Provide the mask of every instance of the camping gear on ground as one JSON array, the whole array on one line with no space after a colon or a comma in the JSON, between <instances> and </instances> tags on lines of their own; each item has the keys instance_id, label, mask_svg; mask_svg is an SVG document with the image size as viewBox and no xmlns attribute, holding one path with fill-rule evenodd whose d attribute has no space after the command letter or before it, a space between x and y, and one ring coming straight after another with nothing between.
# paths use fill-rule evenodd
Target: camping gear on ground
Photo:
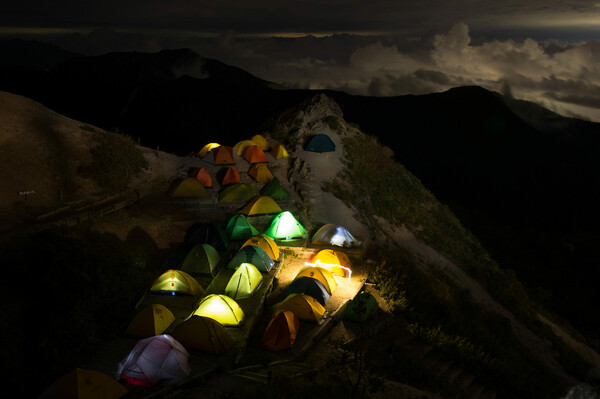
<instances>
[{"instance_id":1,"label":"camping gear on ground","mask_svg":"<svg viewBox=\"0 0 600 399\"><path fill-rule=\"evenodd\" d=\"M263 279L261 272L253 265L249 263L242 263L236 270L231 277L228 282L225 289L224 294L236 300L243 299L251 296L261 283Z\"/></svg>"},{"instance_id":2,"label":"camping gear on ground","mask_svg":"<svg viewBox=\"0 0 600 399\"><path fill-rule=\"evenodd\" d=\"M234 270L238 268L243 263L249 263L254 265L260 272L269 272L273 266L274 263L270 256L261 247L249 245L240 249L228 263L227 268Z\"/></svg>"},{"instance_id":3,"label":"camping gear on ground","mask_svg":"<svg viewBox=\"0 0 600 399\"><path fill-rule=\"evenodd\" d=\"M268 325L263 334L261 342L261 346L265 349L272 351L278 351L288 349L292 347L297 335L300 326L300 322L293 312L286 310L278 310L272 317Z\"/></svg>"},{"instance_id":4,"label":"camping gear on ground","mask_svg":"<svg viewBox=\"0 0 600 399\"><path fill-rule=\"evenodd\" d=\"M154 282L149 290L151 294L182 295L189 295L196 296L204 294L204 290L200 284L190 275L180 270L169 269L158 277Z\"/></svg>"},{"instance_id":5,"label":"camping gear on ground","mask_svg":"<svg viewBox=\"0 0 600 399\"><path fill-rule=\"evenodd\" d=\"M315 299L323 306L324 306L331 296L323 284L319 280L309 277L299 277L295 278L285 290L283 296L286 297L294 293L300 293L312 296Z\"/></svg>"},{"instance_id":6,"label":"camping gear on ground","mask_svg":"<svg viewBox=\"0 0 600 399\"><path fill-rule=\"evenodd\" d=\"M161 382L172 383L185 379L190 373L189 360L189 355L186 349L170 335L163 334L157 336L146 338L138 341L135 346L123 361L119 362L118 371L119 378L132 385L151 387Z\"/></svg>"},{"instance_id":7,"label":"camping gear on ground","mask_svg":"<svg viewBox=\"0 0 600 399\"><path fill-rule=\"evenodd\" d=\"M189 318L178 325L172 333L173 338L174 338L187 348L191 350L199 350L203 352L218 355L225 353L234 346L234 341L221 323L211 318L197 315L194 315Z\"/></svg>"},{"instance_id":8,"label":"camping gear on ground","mask_svg":"<svg viewBox=\"0 0 600 399\"><path fill-rule=\"evenodd\" d=\"M64 375L55 381L45 390L39 399L117 399L128 393L128 390L111 376L104 373L92 370L78 368Z\"/></svg>"},{"instance_id":9,"label":"camping gear on ground","mask_svg":"<svg viewBox=\"0 0 600 399\"><path fill-rule=\"evenodd\" d=\"M222 294L211 294L202 299L202 300L195 311L189 316L197 315L211 318L219 322L224 326L237 326L242 323L245 317L244 312L234 299Z\"/></svg>"},{"instance_id":10,"label":"camping gear on ground","mask_svg":"<svg viewBox=\"0 0 600 399\"><path fill-rule=\"evenodd\" d=\"M311 239L312 244L319 245L328 245L346 247L358 247L362 243L354 237L345 227L333 224L325 224L318 229Z\"/></svg>"},{"instance_id":11,"label":"camping gear on ground","mask_svg":"<svg viewBox=\"0 0 600 399\"><path fill-rule=\"evenodd\" d=\"M189 274L195 274L207 276L215 276L221 258L216 249L211 244L196 244L189 252L182 263L181 270Z\"/></svg>"},{"instance_id":12,"label":"camping gear on ground","mask_svg":"<svg viewBox=\"0 0 600 399\"><path fill-rule=\"evenodd\" d=\"M127 335L139 338L145 338L162 334L171 324L176 319L172 313L168 308L161 304L150 304L137 314L131 321L126 330Z\"/></svg>"}]
</instances>

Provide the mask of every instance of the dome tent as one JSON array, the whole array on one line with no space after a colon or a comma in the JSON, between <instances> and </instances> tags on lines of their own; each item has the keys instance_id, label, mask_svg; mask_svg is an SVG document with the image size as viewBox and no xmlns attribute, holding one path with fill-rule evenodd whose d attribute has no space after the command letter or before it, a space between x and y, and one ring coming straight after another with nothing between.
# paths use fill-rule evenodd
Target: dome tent
<instances>
[{"instance_id":1,"label":"dome tent","mask_svg":"<svg viewBox=\"0 0 600 399\"><path fill-rule=\"evenodd\" d=\"M211 188L213 185L212 179L207 169L202 167L200 168L194 168L190 171L189 176L198 180L203 186L207 188Z\"/></svg>"},{"instance_id":2,"label":"dome tent","mask_svg":"<svg viewBox=\"0 0 600 399\"><path fill-rule=\"evenodd\" d=\"M203 184L195 178L189 177L184 179L174 182L173 187L170 191L170 198L210 198Z\"/></svg>"},{"instance_id":3,"label":"dome tent","mask_svg":"<svg viewBox=\"0 0 600 399\"><path fill-rule=\"evenodd\" d=\"M241 248L250 245L259 247L265 251L273 261L277 261L280 255L279 248L275 242L269 237L265 235L254 235L244 242Z\"/></svg>"},{"instance_id":4,"label":"dome tent","mask_svg":"<svg viewBox=\"0 0 600 399\"><path fill-rule=\"evenodd\" d=\"M285 211L278 214L273 220L267 229L264 234L276 241L295 239L306 239L307 235L307 231L295 218L292 213L288 211Z\"/></svg>"},{"instance_id":5,"label":"dome tent","mask_svg":"<svg viewBox=\"0 0 600 399\"><path fill-rule=\"evenodd\" d=\"M253 164L247 173L259 183L268 183L274 178L270 171L266 165L262 163Z\"/></svg>"},{"instance_id":6,"label":"dome tent","mask_svg":"<svg viewBox=\"0 0 600 399\"><path fill-rule=\"evenodd\" d=\"M269 150L270 146L270 145L266 139L261 135L259 134L255 134L257 135L252 136L250 140L255 143L258 146L264 151L265 151Z\"/></svg>"},{"instance_id":7,"label":"dome tent","mask_svg":"<svg viewBox=\"0 0 600 399\"><path fill-rule=\"evenodd\" d=\"M216 275L218 265L221 259L221 258L216 249L211 244L196 244L187 254L181 266L181 270L187 273L209 276L213 276Z\"/></svg>"},{"instance_id":8,"label":"dome tent","mask_svg":"<svg viewBox=\"0 0 600 399\"><path fill-rule=\"evenodd\" d=\"M311 259L311 263L317 266L322 267L328 270L332 273L344 277L348 277L351 273L351 263L348 257L345 253L329 249L325 249L320 251Z\"/></svg>"},{"instance_id":9,"label":"dome tent","mask_svg":"<svg viewBox=\"0 0 600 399\"><path fill-rule=\"evenodd\" d=\"M210 144L206 144L198 153L199 158L203 158L212 150L220 146L220 144L216 143L208 143Z\"/></svg>"},{"instance_id":10,"label":"dome tent","mask_svg":"<svg viewBox=\"0 0 600 399\"><path fill-rule=\"evenodd\" d=\"M224 186L233 185L241 182L241 178L235 166L229 166L231 167L227 167L223 174L222 173L223 176L221 180L221 186Z\"/></svg>"},{"instance_id":11,"label":"dome tent","mask_svg":"<svg viewBox=\"0 0 600 399\"><path fill-rule=\"evenodd\" d=\"M246 240L251 237L259 234L258 230L252 226L252 225L247 219L245 215L241 214L236 214L231 216L227 223L226 229L226 233L230 241L237 241Z\"/></svg>"},{"instance_id":12,"label":"dome tent","mask_svg":"<svg viewBox=\"0 0 600 399\"><path fill-rule=\"evenodd\" d=\"M260 191L260 195L269 196L276 200L282 200L290 198L290 192L282 185L280 181L277 177L273 177L273 179L266 184Z\"/></svg>"},{"instance_id":13,"label":"dome tent","mask_svg":"<svg viewBox=\"0 0 600 399\"><path fill-rule=\"evenodd\" d=\"M278 159L289 156L289 154L283 145L282 145L278 143L273 146L270 153L276 159Z\"/></svg>"},{"instance_id":14,"label":"dome tent","mask_svg":"<svg viewBox=\"0 0 600 399\"><path fill-rule=\"evenodd\" d=\"M181 270L169 269L158 277L151 286L150 293L155 294L182 295L189 295L196 296L204 294L204 290L200 284L191 276Z\"/></svg>"},{"instance_id":15,"label":"dome tent","mask_svg":"<svg viewBox=\"0 0 600 399\"><path fill-rule=\"evenodd\" d=\"M278 310L272 317L268 325L263 334L261 341L261 346L265 349L272 351L276 351L288 349L292 347L300 327L300 322L293 312L285 310Z\"/></svg>"},{"instance_id":16,"label":"dome tent","mask_svg":"<svg viewBox=\"0 0 600 399\"><path fill-rule=\"evenodd\" d=\"M264 163L268 162L268 160L262 149L257 145L247 147L243 154L243 158L251 164L258 163Z\"/></svg>"},{"instance_id":17,"label":"dome tent","mask_svg":"<svg viewBox=\"0 0 600 399\"><path fill-rule=\"evenodd\" d=\"M250 216L269 214L276 214L282 212L281 208L279 206L271 197L267 196L258 196L253 199L245 206L237 212Z\"/></svg>"},{"instance_id":18,"label":"dome tent","mask_svg":"<svg viewBox=\"0 0 600 399\"><path fill-rule=\"evenodd\" d=\"M329 136L322 134L316 134L310 138L305 148L306 151L316 152L320 153L327 152L331 152L335 151L335 145Z\"/></svg>"},{"instance_id":19,"label":"dome tent","mask_svg":"<svg viewBox=\"0 0 600 399\"><path fill-rule=\"evenodd\" d=\"M128 390L111 376L98 371L78 368L54 381L44 392L39 399L117 399L128 393Z\"/></svg>"},{"instance_id":20,"label":"dome tent","mask_svg":"<svg viewBox=\"0 0 600 399\"><path fill-rule=\"evenodd\" d=\"M373 295L367 292L363 291L347 304L343 316L344 320L348 320L362 322L374 317L379 308L377 301Z\"/></svg>"},{"instance_id":21,"label":"dome tent","mask_svg":"<svg viewBox=\"0 0 600 399\"><path fill-rule=\"evenodd\" d=\"M318 322L325 312L325 308L314 298L312 296L301 293L293 293L288 296L281 302L274 307L278 310L288 310L293 312L298 319L313 322Z\"/></svg>"},{"instance_id":22,"label":"dome tent","mask_svg":"<svg viewBox=\"0 0 600 399\"><path fill-rule=\"evenodd\" d=\"M286 297L294 293L298 293L305 294L311 296L319 302L323 307L329 299L330 295L326 288L319 280L309 277L296 277L292 282L284 291L284 296Z\"/></svg>"},{"instance_id":23,"label":"dome tent","mask_svg":"<svg viewBox=\"0 0 600 399\"><path fill-rule=\"evenodd\" d=\"M162 334L171 324L176 319L172 313L168 308L161 304L150 304L135 316L126 329L126 334L133 337L144 338Z\"/></svg>"},{"instance_id":24,"label":"dome tent","mask_svg":"<svg viewBox=\"0 0 600 399\"><path fill-rule=\"evenodd\" d=\"M233 149L228 146L219 146L212 150L213 157L213 161L214 165L234 165L235 163L233 156Z\"/></svg>"},{"instance_id":25,"label":"dome tent","mask_svg":"<svg viewBox=\"0 0 600 399\"><path fill-rule=\"evenodd\" d=\"M258 144L251 140L242 140L234 145L233 150L238 156L243 156L244 151L250 146L256 145Z\"/></svg>"},{"instance_id":26,"label":"dome tent","mask_svg":"<svg viewBox=\"0 0 600 399\"><path fill-rule=\"evenodd\" d=\"M259 195L259 193L255 187L251 184L247 183L238 183L225 188L219 195L219 202L246 202Z\"/></svg>"},{"instance_id":27,"label":"dome tent","mask_svg":"<svg viewBox=\"0 0 600 399\"><path fill-rule=\"evenodd\" d=\"M262 248L249 245L240 249L228 263L227 268L234 270L244 263L249 263L253 265L262 272L269 272L274 264L273 260L270 257Z\"/></svg>"},{"instance_id":28,"label":"dome tent","mask_svg":"<svg viewBox=\"0 0 600 399\"><path fill-rule=\"evenodd\" d=\"M173 337L186 347L192 349L199 350L203 352L218 355L225 353L234 346L234 341L227 332L222 324L212 318L201 316L193 315L176 327L172 334Z\"/></svg>"},{"instance_id":29,"label":"dome tent","mask_svg":"<svg viewBox=\"0 0 600 399\"><path fill-rule=\"evenodd\" d=\"M334 278L330 272L324 268L311 266L304 267L297 273L296 278L301 277L309 277L314 278L321 282L327 290L331 295L337 286L337 284Z\"/></svg>"},{"instance_id":30,"label":"dome tent","mask_svg":"<svg viewBox=\"0 0 600 399\"><path fill-rule=\"evenodd\" d=\"M316 245L327 245L347 247L358 247L362 243L354 237L345 227L333 224L326 224L321 226L312 237L311 242Z\"/></svg>"},{"instance_id":31,"label":"dome tent","mask_svg":"<svg viewBox=\"0 0 600 399\"><path fill-rule=\"evenodd\" d=\"M139 340L129 354L119 363L118 370L118 374L121 379L132 385L147 386L151 387L162 381L171 382L176 382L185 378L190 374L189 359L189 355L186 349L170 335L164 334Z\"/></svg>"},{"instance_id":32,"label":"dome tent","mask_svg":"<svg viewBox=\"0 0 600 399\"><path fill-rule=\"evenodd\" d=\"M225 289L224 294L236 300L243 299L251 296L262 281L263 277L260 271L253 265L249 263L242 263L236 270L231 277L228 282Z\"/></svg>"},{"instance_id":33,"label":"dome tent","mask_svg":"<svg viewBox=\"0 0 600 399\"><path fill-rule=\"evenodd\" d=\"M194 315L202 316L212 318L224 326L238 326L245 318L244 312L234 299L222 294L211 294L202 299L202 300L190 317Z\"/></svg>"}]
</instances>

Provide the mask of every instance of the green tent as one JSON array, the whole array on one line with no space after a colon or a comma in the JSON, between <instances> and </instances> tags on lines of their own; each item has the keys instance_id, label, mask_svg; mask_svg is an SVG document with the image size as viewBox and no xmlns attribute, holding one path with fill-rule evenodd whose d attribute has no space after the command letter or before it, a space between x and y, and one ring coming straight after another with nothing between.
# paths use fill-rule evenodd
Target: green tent
<instances>
[{"instance_id":1,"label":"green tent","mask_svg":"<svg viewBox=\"0 0 600 399\"><path fill-rule=\"evenodd\" d=\"M216 275L217 267L221 259L216 249L212 246L208 244L196 244L187 255L182 263L181 270L191 274L199 274L212 276Z\"/></svg>"},{"instance_id":2,"label":"green tent","mask_svg":"<svg viewBox=\"0 0 600 399\"><path fill-rule=\"evenodd\" d=\"M226 233L230 241L244 241L255 235L260 235L259 231L250 224L245 215L241 214L236 214L229 219L226 228Z\"/></svg>"},{"instance_id":3,"label":"green tent","mask_svg":"<svg viewBox=\"0 0 600 399\"><path fill-rule=\"evenodd\" d=\"M269 227L264 234L276 241L295 239L299 239L301 238L306 239L307 235L307 231L295 218L292 213L288 211L285 211L280 213L274 218Z\"/></svg>"},{"instance_id":4,"label":"green tent","mask_svg":"<svg viewBox=\"0 0 600 399\"><path fill-rule=\"evenodd\" d=\"M269 272L274 265L274 261L269 256L266 251L259 247L250 245L240 249L230 261L227 266L228 269L236 270L242 263L249 263L255 266L259 270L263 272Z\"/></svg>"},{"instance_id":5,"label":"green tent","mask_svg":"<svg viewBox=\"0 0 600 399\"><path fill-rule=\"evenodd\" d=\"M246 298L251 296L255 290L260 284L263 278L261 272L253 265L249 263L242 263L233 274L226 286L224 294L236 300Z\"/></svg>"},{"instance_id":6,"label":"green tent","mask_svg":"<svg viewBox=\"0 0 600 399\"><path fill-rule=\"evenodd\" d=\"M376 299L370 293L362 292L349 302L344 313L344 320L363 322L374 317L379 307Z\"/></svg>"},{"instance_id":7,"label":"green tent","mask_svg":"<svg viewBox=\"0 0 600 399\"><path fill-rule=\"evenodd\" d=\"M275 177L261 189L260 194L265 196L269 196L276 200L281 200L290 198L290 194L288 190L285 189L278 178Z\"/></svg>"},{"instance_id":8,"label":"green tent","mask_svg":"<svg viewBox=\"0 0 600 399\"><path fill-rule=\"evenodd\" d=\"M238 183L230 186L224 189L219 195L219 202L246 202L255 197L259 195L259 193L255 187L251 184L247 183Z\"/></svg>"}]
</instances>

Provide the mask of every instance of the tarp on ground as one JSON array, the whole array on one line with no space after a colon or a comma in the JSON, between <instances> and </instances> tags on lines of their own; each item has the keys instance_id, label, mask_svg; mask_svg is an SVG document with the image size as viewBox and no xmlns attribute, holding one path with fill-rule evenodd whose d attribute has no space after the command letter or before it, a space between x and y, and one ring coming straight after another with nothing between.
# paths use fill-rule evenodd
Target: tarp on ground
<instances>
[{"instance_id":1,"label":"tarp on ground","mask_svg":"<svg viewBox=\"0 0 600 399\"><path fill-rule=\"evenodd\" d=\"M259 146L256 145L247 147L243 154L243 158L251 164L258 163L264 163L269 162L265 154Z\"/></svg>"},{"instance_id":2,"label":"tarp on ground","mask_svg":"<svg viewBox=\"0 0 600 399\"><path fill-rule=\"evenodd\" d=\"M243 156L244 151L250 146L257 145L257 143L256 143L251 140L242 140L234 145L233 150L237 155L242 156Z\"/></svg>"},{"instance_id":3,"label":"tarp on ground","mask_svg":"<svg viewBox=\"0 0 600 399\"><path fill-rule=\"evenodd\" d=\"M259 183L263 183L265 184L270 182L273 178L272 174L266 165L262 163L254 164L249 168L248 174L255 180Z\"/></svg>"},{"instance_id":4,"label":"tarp on ground","mask_svg":"<svg viewBox=\"0 0 600 399\"><path fill-rule=\"evenodd\" d=\"M128 393L128 389L117 381L113 377L98 371L78 368L60 377L55 381L45 390L39 399L118 399Z\"/></svg>"},{"instance_id":5,"label":"tarp on ground","mask_svg":"<svg viewBox=\"0 0 600 399\"><path fill-rule=\"evenodd\" d=\"M375 316L379 308L377 301L372 294L363 291L348 303L344 312L343 319L348 320L362 322L369 320Z\"/></svg>"},{"instance_id":6,"label":"tarp on ground","mask_svg":"<svg viewBox=\"0 0 600 399\"><path fill-rule=\"evenodd\" d=\"M280 253L278 245L269 237L265 235L254 235L244 242L241 248L250 245L257 246L264 250L269 256L273 261L278 261Z\"/></svg>"},{"instance_id":7,"label":"tarp on ground","mask_svg":"<svg viewBox=\"0 0 600 399\"><path fill-rule=\"evenodd\" d=\"M205 297L200 303L197 308L190 317L195 315L212 318L224 326L239 326L243 321L245 317L243 310L235 300L225 295L219 294L212 294Z\"/></svg>"},{"instance_id":8,"label":"tarp on ground","mask_svg":"<svg viewBox=\"0 0 600 399\"><path fill-rule=\"evenodd\" d=\"M308 234L306 230L296 219L290 211L284 211L275 216L270 225L264 233L266 235L276 241L290 240L295 239L306 239Z\"/></svg>"},{"instance_id":9,"label":"tarp on ground","mask_svg":"<svg viewBox=\"0 0 600 399\"><path fill-rule=\"evenodd\" d=\"M267 196L258 196L253 199L246 205L237 212L249 216L268 214L276 214L282 212L281 208L279 206L271 197Z\"/></svg>"},{"instance_id":10,"label":"tarp on ground","mask_svg":"<svg viewBox=\"0 0 600 399\"><path fill-rule=\"evenodd\" d=\"M347 255L340 251L335 251L331 249L325 249L320 251L311 258L311 263L329 270L330 272L343 277L348 277L350 274L352 265Z\"/></svg>"},{"instance_id":11,"label":"tarp on ground","mask_svg":"<svg viewBox=\"0 0 600 399\"><path fill-rule=\"evenodd\" d=\"M255 134L257 135L252 136L250 140L255 143L264 151L266 151L270 149L270 145L268 141L261 135L259 134Z\"/></svg>"},{"instance_id":12,"label":"tarp on ground","mask_svg":"<svg viewBox=\"0 0 600 399\"><path fill-rule=\"evenodd\" d=\"M325 308L314 298L312 296L300 293L293 293L288 296L281 302L275 306L275 309L286 310L292 311L298 319L317 323L325 312Z\"/></svg>"},{"instance_id":13,"label":"tarp on ground","mask_svg":"<svg viewBox=\"0 0 600 399\"><path fill-rule=\"evenodd\" d=\"M240 183L241 179L238 171L235 166L230 166L225 170L223 174L223 178L221 180L221 186L228 186Z\"/></svg>"},{"instance_id":14,"label":"tarp on ground","mask_svg":"<svg viewBox=\"0 0 600 399\"><path fill-rule=\"evenodd\" d=\"M319 302L324 307L331 296L325 287L319 280L309 277L298 277L293 280L288 287L284 290L284 298L291 294L298 293L305 294L311 296Z\"/></svg>"},{"instance_id":15,"label":"tarp on ground","mask_svg":"<svg viewBox=\"0 0 600 399\"><path fill-rule=\"evenodd\" d=\"M189 176L198 180L205 187L210 188L213 186L213 182L211 177L207 169L202 167L200 168L194 168L190 171Z\"/></svg>"},{"instance_id":16,"label":"tarp on ground","mask_svg":"<svg viewBox=\"0 0 600 399\"><path fill-rule=\"evenodd\" d=\"M260 194L265 196L269 196L275 200L282 200L290 198L290 192L282 185L280 181L277 177L273 177L273 179L269 182L260 190Z\"/></svg>"},{"instance_id":17,"label":"tarp on ground","mask_svg":"<svg viewBox=\"0 0 600 399\"><path fill-rule=\"evenodd\" d=\"M249 263L254 265L260 272L269 272L274 264L273 260L269 256L262 248L255 246L245 246L239 250L229 262L227 266L228 269L236 270L242 263Z\"/></svg>"},{"instance_id":18,"label":"tarp on ground","mask_svg":"<svg viewBox=\"0 0 600 399\"><path fill-rule=\"evenodd\" d=\"M276 159L278 159L289 156L289 154L283 145L282 145L278 143L273 146L273 147L270 152L272 156Z\"/></svg>"},{"instance_id":19,"label":"tarp on ground","mask_svg":"<svg viewBox=\"0 0 600 399\"><path fill-rule=\"evenodd\" d=\"M357 247L361 245L361 242L354 237L345 227L333 224L325 224L318 229L312 237L311 240L312 244L319 245L350 247Z\"/></svg>"},{"instance_id":20,"label":"tarp on ground","mask_svg":"<svg viewBox=\"0 0 600 399\"><path fill-rule=\"evenodd\" d=\"M215 148L219 147L221 145L217 143L208 143L199 151L197 155L201 158L204 158L208 153L209 152Z\"/></svg>"},{"instance_id":21,"label":"tarp on ground","mask_svg":"<svg viewBox=\"0 0 600 399\"><path fill-rule=\"evenodd\" d=\"M221 258L217 250L211 244L196 244L187 254L182 264L181 269L183 271L190 274L195 274L208 276L212 276L216 275L217 269Z\"/></svg>"},{"instance_id":22,"label":"tarp on ground","mask_svg":"<svg viewBox=\"0 0 600 399\"><path fill-rule=\"evenodd\" d=\"M263 279L261 272L253 265L249 263L242 263L233 274L227 284L225 289L224 294L236 300L243 299L251 296L261 283Z\"/></svg>"},{"instance_id":23,"label":"tarp on ground","mask_svg":"<svg viewBox=\"0 0 600 399\"><path fill-rule=\"evenodd\" d=\"M198 350L207 353L218 355L225 353L234 346L234 341L221 323L211 318L195 315L193 315L176 327L172 334L174 338L187 348L191 350Z\"/></svg>"},{"instance_id":24,"label":"tarp on ground","mask_svg":"<svg viewBox=\"0 0 600 399\"><path fill-rule=\"evenodd\" d=\"M200 181L195 178L188 177L188 178L174 182L173 187L170 192L170 198L210 198L204 186Z\"/></svg>"},{"instance_id":25,"label":"tarp on ground","mask_svg":"<svg viewBox=\"0 0 600 399\"><path fill-rule=\"evenodd\" d=\"M188 243L201 244L208 244L215 248L217 251L222 252L226 251L229 243L225 231L219 226L213 223L202 222L191 226L183 240Z\"/></svg>"},{"instance_id":26,"label":"tarp on ground","mask_svg":"<svg viewBox=\"0 0 600 399\"><path fill-rule=\"evenodd\" d=\"M162 334L171 324L176 319L172 313L168 308L161 304L150 304L140 311L130 322L126 330L127 335L139 338L145 338Z\"/></svg>"},{"instance_id":27,"label":"tarp on ground","mask_svg":"<svg viewBox=\"0 0 600 399\"><path fill-rule=\"evenodd\" d=\"M204 290L200 284L190 275L180 270L173 269L169 269L157 278L152 285L149 291L153 294L180 295L187 295L198 296L204 294Z\"/></svg>"},{"instance_id":28,"label":"tarp on ground","mask_svg":"<svg viewBox=\"0 0 600 399\"><path fill-rule=\"evenodd\" d=\"M213 155L213 163L216 165L234 165L235 163L233 156L233 149L228 146L219 146L211 151Z\"/></svg>"},{"instance_id":29,"label":"tarp on ground","mask_svg":"<svg viewBox=\"0 0 600 399\"><path fill-rule=\"evenodd\" d=\"M316 134L309 139L305 147L305 151L319 152L317 153L331 152L335 151L335 145L329 136L325 134Z\"/></svg>"},{"instance_id":30,"label":"tarp on ground","mask_svg":"<svg viewBox=\"0 0 600 399\"><path fill-rule=\"evenodd\" d=\"M241 241L249 239L251 237L259 234L258 230L252 226L252 225L247 219L245 215L241 214L235 214L229 218L226 228L226 234L230 241Z\"/></svg>"},{"instance_id":31,"label":"tarp on ground","mask_svg":"<svg viewBox=\"0 0 600 399\"><path fill-rule=\"evenodd\" d=\"M304 267L297 273L296 278L301 277L311 277L316 279L320 281L324 285L330 295L331 295L337 286L337 284L334 278L330 272L322 267L307 266Z\"/></svg>"},{"instance_id":32,"label":"tarp on ground","mask_svg":"<svg viewBox=\"0 0 600 399\"><path fill-rule=\"evenodd\" d=\"M272 317L268 325L263 334L261 341L261 347L270 351L278 351L288 349L292 347L300 327L300 322L293 312L285 310L278 310Z\"/></svg>"},{"instance_id":33,"label":"tarp on ground","mask_svg":"<svg viewBox=\"0 0 600 399\"><path fill-rule=\"evenodd\" d=\"M226 188L220 193L218 198L219 202L246 202L258 196L259 196L259 192L252 184L246 183L237 183Z\"/></svg>"},{"instance_id":34,"label":"tarp on ground","mask_svg":"<svg viewBox=\"0 0 600 399\"><path fill-rule=\"evenodd\" d=\"M184 380L190 373L189 358L189 354L183 346L171 336L166 334L160 335L139 340L129 354L119 363L118 374L121 379L132 385L145 386L154 386L162 381L169 383Z\"/></svg>"}]
</instances>

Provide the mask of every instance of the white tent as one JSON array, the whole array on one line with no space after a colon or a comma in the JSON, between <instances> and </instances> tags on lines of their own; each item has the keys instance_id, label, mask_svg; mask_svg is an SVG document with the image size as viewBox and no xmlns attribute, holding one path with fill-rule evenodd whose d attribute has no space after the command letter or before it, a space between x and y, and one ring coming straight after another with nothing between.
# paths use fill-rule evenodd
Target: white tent
<instances>
[{"instance_id":1,"label":"white tent","mask_svg":"<svg viewBox=\"0 0 600 399\"><path fill-rule=\"evenodd\" d=\"M161 381L174 382L188 376L190 372L189 361L188 363L189 355L186 349L170 335L164 334L139 340L135 346L125 359L119 365L118 374L121 379L132 385L153 386Z\"/></svg>"}]
</instances>

